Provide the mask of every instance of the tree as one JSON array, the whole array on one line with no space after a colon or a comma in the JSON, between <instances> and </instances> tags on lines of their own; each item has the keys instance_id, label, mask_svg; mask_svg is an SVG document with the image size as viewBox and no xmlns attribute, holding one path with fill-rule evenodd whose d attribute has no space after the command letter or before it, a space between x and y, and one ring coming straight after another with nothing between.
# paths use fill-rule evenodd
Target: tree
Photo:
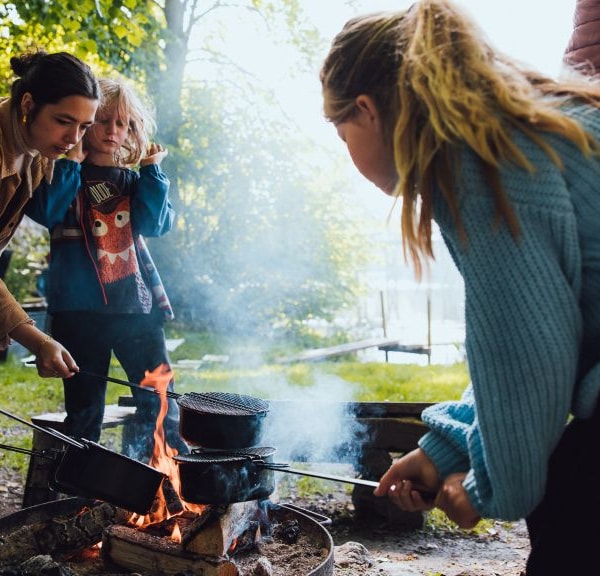
<instances>
[{"instance_id":1,"label":"tree","mask_svg":"<svg viewBox=\"0 0 600 576\"><path fill-rule=\"evenodd\" d=\"M303 19L299 0L264 1L244 0L236 4L195 0L24 0L18 4L0 3L0 36L8 40L8 56L34 46L32 39L53 49L63 45L102 69L105 65L142 83L155 102L160 141L170 148L164 167L172 182L171 194L179 216L176 231L151 245L179 314L223 330L245 323L244 329L266 331L274 325L291 326L311 317L330 318L336 308L351 302L357 285L352 272L360 253L358 238L343 219L343 208L337 199L336 184L318 178L302 158L302 151L319 146L313 142L299 142L281 115L256 118L248 108L237 104L268 99L269 94L214 46L218 30L209 26L223 10L245 10L261 19L271 31L286 29L286 40L303 45L300 53L308 62L319 46L318 34ZM190 84L185 76L186 62L198 57L235 72L204 84ZM231 206L245 206L246 212L232 211ZM270 239L257 254L259 240ZM199 53L191 49L191 39L197 42ZM244 323L238 322L242 308L246 314ZM293 261L295 269L283 264ZM220 315L206 313L217 309Z\"/></svg>"}]
</instances>

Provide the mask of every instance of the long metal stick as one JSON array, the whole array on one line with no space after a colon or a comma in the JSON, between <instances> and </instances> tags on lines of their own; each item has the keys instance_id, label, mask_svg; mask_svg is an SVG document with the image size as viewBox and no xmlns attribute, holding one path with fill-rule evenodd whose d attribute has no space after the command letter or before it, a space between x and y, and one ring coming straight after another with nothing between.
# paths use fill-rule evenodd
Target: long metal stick
<instances>
[{"instance_id":1,"label":"long metal stick","mask_svg":"<svg viewBox=\"0 0 600 576\"><path fill-rule=\"evenodd\" d=\"M309 471L281 466L270 466L267 462L264 467L272 470L319 478L321 479L358 485L366 486L375 488L380 484L376 481L368 480L359 478L340 476Z\"/></svg>"},{"instance_id":2,"label":"long metal stick","mask_svg":"<svg viewBox=\"0 0 600 576\"><path fill-rule=\"evenodd\" d=\"M118 379L110 376L97 374L97 373L90 372L83 370L79 370L79 374L95 378L101 379L135 388L139 389L156 394L164 394L168 397L175 398L179 398L181 395L172 391L168 391L162 392L152 387L148 387L124 380Z\"/></svg>"},{"instance_id":3,"label":"long metal stick","mask_svg":"<svg viewBox=\"0 0 600 576\"><path fill-rule=\"evenodd\" d=\"M68 436L63 434L56 430L52 428L39 426L33 423L23 419L0 408L0 413L8 417L18 421L25 425L30 427L39 431L47 434L78 447L79 448L84 448L83 444Z\"/></svg>"}]
</instances>

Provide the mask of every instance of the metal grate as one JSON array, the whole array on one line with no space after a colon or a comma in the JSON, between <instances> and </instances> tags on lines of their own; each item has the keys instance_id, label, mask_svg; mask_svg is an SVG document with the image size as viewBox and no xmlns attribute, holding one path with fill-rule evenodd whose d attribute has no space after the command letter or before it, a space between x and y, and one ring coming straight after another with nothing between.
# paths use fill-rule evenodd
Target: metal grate
<instances>
[{"instance_id":1,"label":"metal grate","mask_svg":"<svg viewBox=\"0 0 600 576\"><path fill-rule=\"evenodd\" d=\"M276 449L272 447L254 447L254 448L230 450L211 450L202 448L194 449L188 455L180 455L174 456L175 460L180 462L201 463L226 463L256 461L261 461L275 454Z\"/></svg>"},{"instance_id":2,"label":"metal grate","mask_svg":"<svg viewBox=\"0 0 600 576\"><path fill-rule=\"evenodd\" d=\"M198 393L192 392L182 395L177 401L180 407L186 408L198 413L232 415L254 415L267 412L269 408L269 403L264 400L250 396L224 392L214 392Z\"/></svg>"}]
</instances>

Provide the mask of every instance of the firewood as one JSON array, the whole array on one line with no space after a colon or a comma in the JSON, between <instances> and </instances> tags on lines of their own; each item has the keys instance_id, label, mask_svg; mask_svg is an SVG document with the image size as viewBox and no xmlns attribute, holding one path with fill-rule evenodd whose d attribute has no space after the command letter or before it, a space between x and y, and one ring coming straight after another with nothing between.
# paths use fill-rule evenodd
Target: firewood
<instances>
[{"instance_id":1,"label":"firewood","mask_svg":"<svg viewBox=\"0 0 600 576\"><path fill-rule=\"evenodd\" d=\"M175 576L182 573L197 574L204 576L238 576L238 569L234 562L225 558L211 558L183 551L179 543L174 542L166 538L160 538L127 526L111 526L104 532L102 540L102 556L115 564L132 571L149 576L157 575L166 576Z\"/></svg>"},{"instance_id":2,"label":"firewood","mask_svg":"<svg viewBox=\"0 0 600 576\"><path fill-rule=\"evenodd\" d=\"M0 561L9 562L23 561L33 556L66 552L71 553L85 548L101 541L103 531L108 525L123 523L127 521L131 513L107 503L101 503L76 515L62 516L20 527L4 537L0 543Z\"/></svg>"},{"instance_id":3,"label":"firewood","mask_svg":"<svg viewBox=\"0 0 600 576\"><path fill-rule=\"evenodd\" d=\"M182 533L182 546L184 550L198 554L217 557L226 555L235 539L245 532L251 522L257 518L259 514L258 502L254 501L234 503L224 507L213 507L208 517L201 516Z\"/></svg>"}]
</instances>

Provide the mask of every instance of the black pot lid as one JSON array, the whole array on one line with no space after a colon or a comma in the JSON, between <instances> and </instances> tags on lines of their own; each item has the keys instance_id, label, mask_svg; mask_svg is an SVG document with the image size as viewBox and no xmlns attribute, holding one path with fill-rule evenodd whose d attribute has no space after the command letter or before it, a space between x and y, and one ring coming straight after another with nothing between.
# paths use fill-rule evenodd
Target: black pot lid
<instances>
[{"instance_id":1,"label":"black pot lid","mask_svg":"<svg viewBox=\"0 0 600 576\"><path fill-rule=\"evenodd\" d=\"M173 457L178 462L201 463L217 463L250 462L254 460L263 460L276 454L276 449L272 447L252 447L254 448L227 450L198 448L185 455L177 455Z\"/></svg>"}]
</instances>

